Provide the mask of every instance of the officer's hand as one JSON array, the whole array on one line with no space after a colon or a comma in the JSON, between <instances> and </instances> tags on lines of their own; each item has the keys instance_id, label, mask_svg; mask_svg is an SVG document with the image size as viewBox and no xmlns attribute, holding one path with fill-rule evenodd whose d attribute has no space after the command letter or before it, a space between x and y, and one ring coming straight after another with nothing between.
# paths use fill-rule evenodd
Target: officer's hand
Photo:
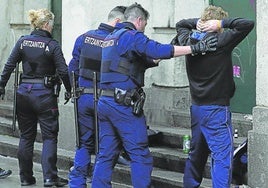
<instances>
[{"instance_id":1,"label":"officer's hand","mask_svg":"<svg viewBox=\"0 0 268 188\"><path fill-rule=\"evenodd\" d=\"M3 101L5 93L5 88L2 86L0 86L0 96Z\"/></svg>"},{"instance_id":2,"label":"officer's hand","mask_svg":"<svg viewBox=\"0 0 268 188\"><path fill-rule=\"evenodd\" d=\"M63 104L67 104L71 97L71 92L66 91L64 95L65 99L65 103Z\"/></svg>"},{"instance_id":3,"label":"officer's hand","mask_svg":"<svg viewBox=\"0 0 268 188\"><path fill-rule=\"evenodd\" d=\"M218 40L216 36L211 36L209 37L204 40L199 41L197 44L193 45L190 46L192 51L192 55L200 54L204 55L207 51L208 52L216 51L216 47L218 42Z\"/></svg>"}]
</instances>

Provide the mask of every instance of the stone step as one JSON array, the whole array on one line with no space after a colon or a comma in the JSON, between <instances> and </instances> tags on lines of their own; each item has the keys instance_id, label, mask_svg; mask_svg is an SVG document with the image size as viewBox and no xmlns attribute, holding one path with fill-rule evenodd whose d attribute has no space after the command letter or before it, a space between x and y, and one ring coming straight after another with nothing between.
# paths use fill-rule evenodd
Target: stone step
<instances>
[{"instance_id":1,"label":"stone step","mask_svg":"<svg viewBox=\"0 0 268 188\"><path fill-rule=\"evenodd\" d=\"M161 168L154 167L152 174L152 182L155 188L182 188L182 181L183 173L161 169ZM17 154L17 150L19 139L11 136L1 135L0 138L0 155L10 156L16 158ZM123 165L117 164L114 171L113 178L113 182L118 183L123 183L131 186L130 173L130 168ZM74 151L69 151L61 149L58 149L58 162L57 164L60 169L64 170L68 170L73 164ZM34 162L40 163L41 156L42 144L37 142L36 141L34 148ZM202 183L202 188L211 187L211 179L204 179ZM94 161L94 155L91 160Z\"/></svg>"},{"instance_id":2,"label":"stone step","mask_svg":"<svg viewBox=\"0 0 268 188\"><path fill-rule=\"evenodd\" d=\"M0 111L1 117L4 117L12 119L13 115L13 103L9 102L0 102Z\"/></svg>"},{"instance_id":3,"label":"stone step","mask_svg":"<svg viewBox=\"0 0 268 188\"><path fill-rule=\"evenodd\" d=\"M161 187L165 188L182 187L182 179L185 162L187 155L182 152L183 138L184 135L191 135L190 127L166 126L149 125L149 128L160 133L155 137L150 137L150 149L154 159L153 182L156 188ZM17 146L18 144L19 131L17 129L14 133L11 128L12 120L12 109L9 104L1 108L2 103L0 106L0 135L7 135L2 138L14 139L15 145L11 143L0 140L0 150L0 154L16 157ZM117 164L113 176L113 182L131 184L130 175L130 169L125 166ZM68 170L72 165L73 161L74 151L67 150L59 149L58 156L59 156L58 163L58 167ZM41 151L41 142L42 142L40 130L38 130L36 141L34 160L40 163ZM242 132L250 129L250 120L245 120L245 117L240 116L240 121L237 117L234 121L236 122L236 126L240 126L237 122L241 123L242 128L245 127L244 131L239 130L240 135L248 135ZM210 159L209 159L206 166L204 174L205 179L204 184L209 184L204 187L208 187L211 185L210 181ZM247 138L239 136L240 137L234 139L235 148Z\"/></svg>"},{"instance_id":4,"label":"stone step","mask_svg":"<svg viewBox=\"0 0 268 188\"><path fill-rule=\"evenodd\" d=\"M189 135L191 134L189 129L174 127L151 126L150 128L155 131L160 133L159 135L150 140L150 148L152 155L154 159L154 166L165 170L183 173L186 159L188 155L183 153L182 148L183 141L182 137L186 134ZM14 134L12 131L9 124L8 119L4 118L0 118L0 134L18 137L19 134L17 130ZM211 178L210 171L210 163L211 159L209 158L204 171L204 177ZM239 137L234 139L235 148L236 147L243 142L247 138L243 137ZM39 130L35 141L42 142L40 131Z\"/></svg>"},{"instance_id":5,"label":"stone step","mask_svg":"<svg viewBox=\"0 0 268 188\"><path fill-rule=\"evenodd\" d=\"M1 188L19 188L23 187L20 184L20 177L18 167L18 162L17 158L6 156L4 156L0 155L0 167L4 169L9 169L12 171L12 175L7 178L4 180L1 179ZM40 164L35 162L33 164L34 175L36 179L36 184L29 187L34 188L43 188L43 177L42 168ZM132 188L132 186L128 185L122 183L112 182L112 187L115 188ZM68 170L64 170L58 169L58 175L63 178L68 178L69 171ZM88 181L87 188L91 188L91 185ZM67 187L69 186L64 186Z\"/></svg>"},{"instance_id":6,"label":"stone step","mask_svg":"<svg viewBox=\"0 0 268 188\"><path fill-rule=\"evenodd\" d=\"M157 145L161 145L164 146L178 149L182 149L183 147L183 136L186 135L190 135L191 137L191 133L190 129L177 127L171 127L165 126L167 127L162 126L158 126L154 125L155 126L150 126L150 128L156 131L161 133L159 137L157 137ZM247 137L243 137L239 136L238 138L234 138L234 147L238 147L237 146L245 141Z\"/></svg>"},{"instance_id":7,"label":"stone step","mask_svg":"<svg viewBox=\"0 0 268 188\"><path fill-rule=\"evenodd\" d=\"M16 123L16 129L14 132L12 129L12 119L4 117L0 117L0 134L4 135L13 136L18 138L19 136L18 123ZM38 142L42 142L42 138L40 128L38 125L37 132L36 141Z\"/></svg>"},{"instance_id":8,"label":"stone step","mask_svg":"<svg viewBox=\"0 0 268 188\"><path fill-rule=\"evenodd\" d=\"M248 132L250 129L251 131L253 126L252 121L252 115L250 114L244 114L236 113L232 113L232 122L233 128L238 130L239 136L246 137L247 137ZM190 129L191 122L190 117L190 112L188 111L183 111L177 112L171 111L170 113L172 117L172 119L170 125L166 125L169 127L170 126L183 128L188 129ZM164 127L166 126L162 125L160 125Z\"/></svg>"},{"instance_id":9,"label":"stone step","mask_svg":"<svg viewBox=\"0 0 268 188\"><path fill-rule=\"evenodd\" d=\"M158 168L164 169L170 171L184 173L185 162L188 156L188 154L183 153L182 149L178 149L166 147L157 147L153 146L155 147L150 147L150 150L154 160L154 166ZM204 174L203 174L205 178L211 178L210 171L210 158L209 158L205 168Z\"/></svg>"}]
</instances>

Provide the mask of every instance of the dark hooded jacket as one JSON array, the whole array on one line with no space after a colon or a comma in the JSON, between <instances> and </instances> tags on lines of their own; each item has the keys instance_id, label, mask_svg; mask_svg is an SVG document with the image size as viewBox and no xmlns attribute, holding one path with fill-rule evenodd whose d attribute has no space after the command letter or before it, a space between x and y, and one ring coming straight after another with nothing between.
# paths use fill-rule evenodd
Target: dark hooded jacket
<instances>
[{"instance_id":1,"label":"dark hooded jacket","mask_svg":"<svg viewBox=\"0 0 268 188\"><path fill-rule=\"evenodd\" d=\"M222 20L222 28L226 28L223 32L215 33L201 33L195 30L198 18L193 19L185 19L180 21L176 24L177 36L177 41L178 45L187 45L194 44L200 40L206 40L207 37L214 35L218 38L217 50L214 52L209 52L204 55L194 55L196 56L188 55L186 57L186 66L192 100L192 104L203 105L230 105L230 98L234 95L235 89L235 84L233 78L232 53L233 49L247 36L254 26L254 22L251 20L240 18L231 18Z\"/></svg>"}]
</instances>

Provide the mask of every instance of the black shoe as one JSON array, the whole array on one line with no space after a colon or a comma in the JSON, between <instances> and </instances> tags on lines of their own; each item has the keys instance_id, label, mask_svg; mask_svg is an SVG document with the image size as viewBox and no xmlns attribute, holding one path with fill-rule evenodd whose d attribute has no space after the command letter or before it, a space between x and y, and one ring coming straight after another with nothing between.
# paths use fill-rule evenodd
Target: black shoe
<instances>
[{"instance_id":1,"label":"black shoe","mask_svg":"<svg viewBox=\"0 0 268 188\"><path fill-rule=\"evenodd\" d=\"M5 170L0 168L0 179L6 178L7 177L12 174L12 171L10 170Z\"/></svg>"},{"instance_id":2,"label":"black shoe","mask_svg":"<svg viewBox=\"0 0 268 188\"><path fill-rule=\"evenodd\" d=\"M21 180L21 186L27 186L36 184L36 180L35 177L30 177L32 178L22 179Z\"/></svg>"},{"instance_id":3,"label":"black shoe","mask_svg":"<svg viewBox=\"0 0 268 188\"><path fill-rule=\"evenodd\" d=\"M121 155L120 155L117 161L118 163L123 165L130 166L131 163L130 160L127 159Z\"/></svg>"},{"instance_id":4,"label":"black shoe","mask_svg":"<svg viewBox=\"0 0 268 188\"><path fill-rule=\"evenodd\" d=\"M50 187L54 186L58 187L62 187L68 184L68 180L60 177L59 177L55 179L45 179L44 182L44 187Z\"/></svg>"}]
</instances>

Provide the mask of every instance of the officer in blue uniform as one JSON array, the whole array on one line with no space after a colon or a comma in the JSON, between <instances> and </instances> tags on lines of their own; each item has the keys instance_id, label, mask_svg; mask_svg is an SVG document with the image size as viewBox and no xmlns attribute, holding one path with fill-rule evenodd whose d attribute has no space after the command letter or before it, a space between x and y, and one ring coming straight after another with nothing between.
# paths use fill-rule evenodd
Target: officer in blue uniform
<instances>
[{"instance_id":1,"label":"officer in blue uniform","mask_svg":"<svg viewBox=\"0 0 268 188\"><path fill-rule=\"evenodd\" d=\"M160 59L167 59L192 53L201 53L207 51L215 50L216 40L204 41L192 46L174 46L170 44L162 44L152 40L143 34L150 13L139 4L135 3L128 7L124 13L127 22L117 24L114 32L107 36L103 44L101 71L101 94L98 104L99 128L100 129L99 138L100 142L98 159L95 166L92 183L92 188L111 188L112 171L122 147L125 149L131 160L131 172L132 184L134 188L148 188L151 184L151 174L153 166L153 159L150 153L148 145L147 126L146 128L145 117L142 110L145 98L145 94L142 89L144 85L144 74L146 69L152 67L156 66Z\"/></svg>"},{"instance_id":2,"label":"officer in blue uniform","mask_svg":"<svg viewBox=\"0 0 268 188\"><path fill-rule=\"evenodd\" d=\"M73 51L73 57L70 62L69 67L69 75L73 70L78 80L78 88L79 94L78 103L78 107L79 145L80 145L76 150L74 162L74 166L70 173L69 177L70 179L69 186L74 188L79 187L81 188L86 187L86 180L89 173L89 168L91 161L91 156L94 152L94 111L93 88L93 72L96 72L98 77L98 83L99 81L99 76L102 52L103 41L107 35L113 31L115 24L121 21L124 17L124 12L127 7L121 6L117 6L111 10L108 16L108 23L101 23L97 30L91 30L79 36L76 40Z\"/></svg>"},{"instance_id":3,"label":"officer in blue uniform","mask_svg":"<svg viewBox=\"0 0 268 188\"><path fill-rule=\"evenodd\" d=\"M33 175L33 155L34 143L37 132L37 123L39 123L41 129L43 144L42 156L41 163L43 171L44 183L45 188L54 186L61 187L68 184L68 180L61 178L57 175L58 170L56 165L57 159L57 138L59 129L58 118L59 114L57 100L59 93L60 86L62 81L67 91L65 94L65 99L69 100L70 96L71 86L69 81L68 70L63 54L58 42L52 38L51 34L54 21L54 14L47 9L29 10L29 19L34 30L29 35L21 37L17 42L11 53L3 70L0 81L0 96L5 94L5 87L16 65L22 62L22 72L19 87L17 91L17 116L20 133L20 139L18 151L18 155L21 185L26 186L31 185L36 183L36 179Z\"/></svg>"}]
</instances>

